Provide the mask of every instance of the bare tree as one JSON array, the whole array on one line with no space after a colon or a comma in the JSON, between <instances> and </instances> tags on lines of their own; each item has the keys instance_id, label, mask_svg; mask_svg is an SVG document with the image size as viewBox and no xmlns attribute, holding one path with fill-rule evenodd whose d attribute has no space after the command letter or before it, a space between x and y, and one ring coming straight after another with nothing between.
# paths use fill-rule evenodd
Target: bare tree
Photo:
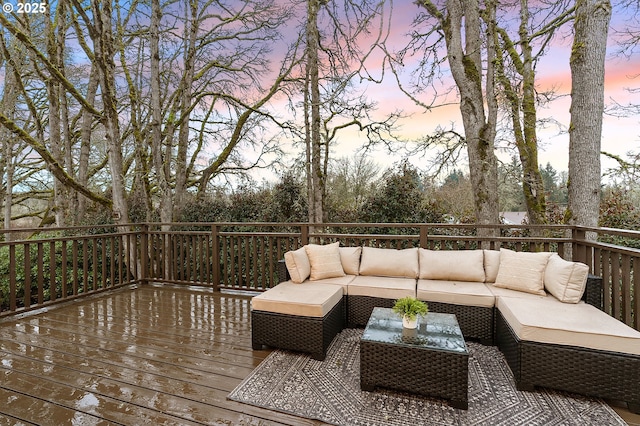
<instances>
[{"instance_id":1,"label":"bare tree","mask_svg":"<svg viewBox=\"0 0 640 426\"><path fill-rule=\"evenodd\" d=\"M607 0L576 0L576 16L574 26L574 38L570 62L572 79L571 116L569 158L569 219L571 223L586 226L597 226L598 222L601 191L601 170L600 157L602 126L602 118L604 107L604 81L607 38L611 13L611 3Z\"/></svg>"},{"instance_id":2,"label":"bare tree","mask_svg":"<svg viewBox=\"0 0 640 426\"><path fill-rule=\"evenodd\" d=\"M24 110L25 117L7 115L0 110L0 122L9 133L26 144L32 150L39 155L51 174L54 181L59 183L58 188L68 188L83 194L91 200L110 207L111 201L78 182L73 175L72 155L63 151L69 149L71 134L68 127L68 102L65 96L69 95L95 116L100 114L92 105L88 104L79 91L65 75L61 65L60 50L54 45L64 39L59 30L57 34L47 22L48 33L32 33L33 29L42 28L42 21L36 26L27 15L21 20L10 20L4 15L0 15L0 23L20 48L15 51L23 52L16 56L3 46L3 53L8 61L20 61L22 57L29 58L29 63L23 63L19 66L13 66L13 87L18 91ZM58 211L69 214L68 210L57 206L55 202L60 201L62 206L67 204L68 198L58 197L57 201L52 200L50 211ZM55 14L64 14L64 7L60 5ZM54 22L64 22L65 18L56 16ZM45 137L51 127L53 139ZM68 218L61 214L58 219L66 222ZM47 223L47 212L42 217L43 223ZM43 44L47 50L44 53L40 48ZM29 181L21 184L29 186ZM48 86L41 84L48 81ZM14 151L14 156L20 154ZM55 95L56 99L50 100Z\"/></svg>"},{"instance_id":3,"label":"bare tree","mask_svg":"<svg viewBox=\"0 0 640 426\"><path fill-rule=\"evenodd\" d=\"M281 57L281 67L272 73L274 44L281 36L280 27L291 15L291 10L272 0L254 0L235 4L184 2L155 3L157 35L151 36L149 21L144 20L135 1L127 11L116 2L96 0L88 4L71 0L55 3L46 24L30 25L29 17L18 21L9 15L0 15L0 25L27 51L38 78L27 80L25 67L18 67L16 87L26 106L33 124L0 112L0 125L17 140L23 140L42 158L41 163L47 165L58 194L68 194L52 205L52 211L60 211L60 218L81 218L89 199L113 210L116 223L126 223L131 192L144 199L148 219L154 205L162 203L163 219L172 220L190 188L204 194L213 177L226 173L241 173L253 167L266 165L265 156L278 150L276 139L267 133L267 123L278 121L269 104L285 84L290 71L299 59L294 46ZM155 123L159 123L159 134L152 131L151 86L154 86ZM151 73L151 38L159 57ZM245 161L241 149L259 153L259 158ZM74 39L74 55L68 55L69 36ZM105 186L105 169L111 177ZM158 190L162 181L164 177L164 193Z\"/></svg>"},{"instance_id":4,"label":"bare tree","mask_svg":"<svg viewBox=\"0 0 640 426\"><path fill-rule=\"evenodd\" d=\"M386 37L389 29L385 25L390 16L386 15L386 1L371 1L357 2L349 0L308 0L307 5L307 19L305 28L306 50L304 98L305 120L305 142L309 219L310 223L320 223L326 220L324 207L331 148L336 144L339 134L345 129L352 127L365 134L367 139L366 147L397 139L394 135L394 127L400 113L395 111L380 119L372 116L377 106L354 88L354 80L362 81L379 82L368 70L367 61ZM319 29L319 15L326 24ZM361 39L365 35L374 40L365 42Z\"/></svg>"},{"instance_id":5,"label":"bare tree","mask_svg":"<svg viewBox=\"0 0 640 426\"><path fill-rule=\"evenodd\" d=\"M492 39L484 36L482 29L479 4L477 0L469 1L447 0L444 8L437 7L435 3L429 0L419 0L418 4L426 9L429 14L436 19L443 34L447 50L447 59L460 96L460 107L464 128L469 161L470 177L473 189L477 223L482 224L499 223L499 210L497 184L497 161L494 151L497 117L497 102L495 97L494 74L495 47ZM487 7L490 20L495 14L495 4L488 2ZM482 58L483 40L486 40L486 58ZM489 234L494 231L480 228L478 234Z\"/></svg>"},{"instance_id":6,"label":"bare tree","mask_svg":"<svg viewBox=\"0 0 640 426\"><path fill-rule=\"evenodd\" d=\"M156 173L156 179L160 197L159 201L160 221L166 223L171 222L173 214L173 194L171 189L169 180L171 175L171 163L168 157L164 162L165 150L163 147L162 122L163 121L161 100L162 96L160 85L160 53L159 49L160 37L159 33L162 14L161 8L159 0L151 0L151 7L150 36L150 55L151 117L151 151L152 160ZM167 231L167 225L163 225Z\"/></svg>"},{"instance_id":7,"label":"bare tree","mask_svg":"<svg viewBox=\"0 0 640 426\"><path fill-rule=\"evenodd\" d=\"M306 54L305 109L306 113L305 132L307 138L305 142L308 161L308 193L309 223L322 223L324 218L324 196L326 176L322 164L320 129L321 124L320 109L319 54L320 46L320 36L318 26L318 17L320 6L327 4L326 0L308 0L307 22L306 29Z\"/></svg>"},{"instance_id":8,"label":"bare tree","mask_svg":"<svg viewBox=\"0 0 640 426\"><path fill-rule=\"evenodd\" d=\"M535 65L559 27L573 18L573 8L568 7L561 2L555 2L550 6L543 2L536 5L537 9L533 13L528 0L519 0L519 22L517 34L518 38L513 40L507 29L499 24L497 19L488 19L488 28L496 47L496 77L511 120L512 132L522 167L522 187L529 220L533 224L546 223L546 197L538 162L537 113L537 102ZM542 19L536 22L536 15L542 15Z\"/></svg>"},{"instance_id":9,"label":"bare tree","mask_svg":"<svg viewBox=\"0 0 640 426\"><path fill-rule=\"evenodd\" d=\"M0 171L0 176L3 176L0 192L4 205L4 228L9 230L12 226L13 188L14 184L15 164L14 160L18 157L14 153L16 142L16 138L3 126L0 130L0 139L3 145L1 154ZM5 45L5 38L0 34L0 43L2 43L3 51L7 53L1 56L6 58L4 62L5 70L4 90L0 102L0 111L8 117L13 120L17 102L17 84L15 81L14 58L8 55L9 47ZM11 240L11 233L7 233L4 238Z\"/></svg>"}]
</instances>

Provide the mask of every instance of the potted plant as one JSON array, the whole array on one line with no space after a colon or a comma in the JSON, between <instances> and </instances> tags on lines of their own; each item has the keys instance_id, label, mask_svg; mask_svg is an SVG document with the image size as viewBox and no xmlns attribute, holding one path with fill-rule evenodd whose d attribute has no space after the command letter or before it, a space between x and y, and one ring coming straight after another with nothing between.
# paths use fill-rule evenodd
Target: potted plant
<instances>
[{"instance_id":1,"label":"potted plant","mask_svg":"<svg viewBox=\"0 0 640 426\"><path fill-rule=\"evenodd\" d=\"M410 296L409 296L396 300L396 301L393 307L393 311L401 316L403 320L403 327L414 329L417 327L417 317L426 315L428 311L428 307L426 303Z\"/></svg>"}]
</instances>

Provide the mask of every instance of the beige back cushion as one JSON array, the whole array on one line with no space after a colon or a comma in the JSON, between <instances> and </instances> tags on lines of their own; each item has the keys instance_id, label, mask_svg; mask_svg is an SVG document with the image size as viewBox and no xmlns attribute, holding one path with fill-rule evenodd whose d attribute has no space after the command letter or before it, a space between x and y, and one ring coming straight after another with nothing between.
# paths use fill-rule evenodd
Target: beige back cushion
<instances>
[{"instance_id":1,"label":"beige back cushion","mask_svg":"<svg viewBox=\"0 0 640 426\"><path fill-rule=\"evenodd\" d=\"M485 282L490 283L494 283L496 279L499 270L500 264L500 250L484 250L484 260L485 278Z\"/></svg>"},{"instance_id":2,"label":"beige back cushion","mask_svg":"<svg viewBox=\"0 0 640 426\"><path fill-rule=\"evenodd\" d=\"M362 247L340 247L339 249L342 265L345 273L351 275L358 275L359 271Z\"/></svg>"},{"instance_id":3,"label":"beige back cushion","mask_svg":"<svg viewBox=\"0 0 640 426\"><path fill-rule=\"evenodd\" d=\"M311 267L305 248L303 247L294 251L289 251L284 254L285 263L292 282L299 284L306 280L310 275L311 271Z\"/></svg>"},{"instance_id":4,"label":"beige back cushion","mask_svg":"<svg viewBox=\"0 0 640 426\"><path fill-rule=\"evenodd\" d=\"M326 245L321 245L309 244L304 247L306 251L311 266L310 279L315 280L337 277L345 275L341 260L339 248L339 242Z\"/></svg>"},{"instance_id":5,"label":"beige back cushion","mask_svg":"<svg viewBox=\"0 0 640 426\"><path fill-rule=\"evenodd\" d=\"M395 277L417 278L419 271L418 248L412 248L399 250L367 247L363 247L359 273L368 276Z\"/></svg>"},{"instance_id":6,"label":"beige back cushion","mask_svg":"<svg viewBox=\"0 0 640 426\"><path fill-rule=\"evenodd\" d=\"M436 251L419 248L419 279L476 282L485 282L484 259L484 255L482 250L448 250Z\"/></svg>"},{"instance_id":7,"label":"beige back cushion","mask_svg":"<svg viewBox=\"0 0 640 426\"><path fill-rule=\"evenodd\" d=\"M536 253L526 252L517 252L506 249L500 249L500 267L495 282L493 285L500 288L506 288L519 291L542 295L546 294L544 290L544 272L551 253L547 252L540 252Z\"/></svg>"},{"instance_id":8,"label":"beige back cushion","mask_svg":"<svg viewBox=\"0 0 640 426\"><path fill-rule=\"evenodd\" d=\"M564 260L555 252L549 259L545 272L544 279L544 286L546 290L562 302L569 303L578 303L581 299L584 292L589 271L589 267L585 264L576 262L572 262Z\"/></svg>"}]
</instances>

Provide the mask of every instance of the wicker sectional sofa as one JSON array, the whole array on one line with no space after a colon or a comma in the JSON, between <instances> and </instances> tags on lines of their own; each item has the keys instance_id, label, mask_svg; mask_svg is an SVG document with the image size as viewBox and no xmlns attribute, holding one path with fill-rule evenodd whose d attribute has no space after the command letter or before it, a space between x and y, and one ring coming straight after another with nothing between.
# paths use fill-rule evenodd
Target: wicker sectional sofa
<instances>
[{"instance_id":1,"label":"wicker sectional sofa","mask_svg":"<svg viewBox=\"0 0 640 426\"><path fill-rule=\"evenodd\" d=\"M310 353L315 358L323 360L333 337L345 327L360 327L365 325L374 307L391 307L399 297L412 296L428 302L431 312L455 313L465 338L497 345L506 357L519 390L529 390L539 386L627 402L631 411L640 413L640 333L603 312L603 279L589 275L587 265L566 261L552 253L523 253L504 249L486 250L435 251L419 248L398 250L366 247L341 247L335 243L322 246L310 245L288 252L279 267L280 284L252 299L252 333L254 350L264 345Z\"/></svg>"}]
</instances>

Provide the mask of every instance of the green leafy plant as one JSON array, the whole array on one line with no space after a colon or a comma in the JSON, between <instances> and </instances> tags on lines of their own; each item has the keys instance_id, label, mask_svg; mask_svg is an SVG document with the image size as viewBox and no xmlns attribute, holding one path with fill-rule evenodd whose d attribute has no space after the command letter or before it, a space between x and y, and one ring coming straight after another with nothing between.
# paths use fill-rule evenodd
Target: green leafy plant
<instances>
[{"instance_id":1,"label":"green leafy plant","mask_svg":"<svg viewBox=\"0 0 640 426\"><path fill-rule=\"evenodd\" d=\"M406 316L408 319L413 320L419 315L422 316L428 314L428 306L426 303L419 300L410 296L406 296L408 297L401 298L396 301L393 307L393 311L401 316Z\"/></svg>"}]
</instances>

